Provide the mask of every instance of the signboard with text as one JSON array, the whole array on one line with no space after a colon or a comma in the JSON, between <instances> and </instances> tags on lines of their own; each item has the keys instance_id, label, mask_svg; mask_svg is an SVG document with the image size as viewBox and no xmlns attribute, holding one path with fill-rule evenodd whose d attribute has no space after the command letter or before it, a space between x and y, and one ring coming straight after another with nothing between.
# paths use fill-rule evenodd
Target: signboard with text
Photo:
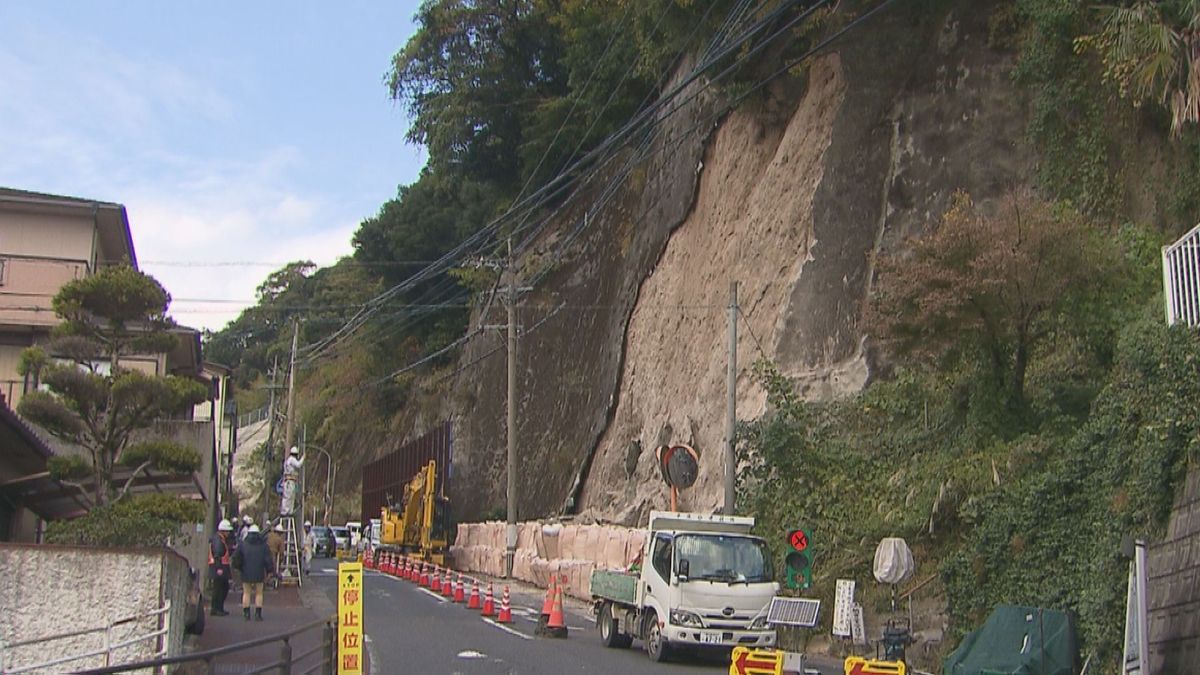
<instances>
[{"instance_id":1,"label":"signboard with text","mask_svg":"<svg viewBox=\"0 0 1200 675\"><path fill-rule=\"evenodd\" d=\"M364 632L362 610L363 603L362 592L362 564L358 562L344 562L338 564L338 582L337 671L338 675L363 675L363 646Z\"/></svg>"}]
</instances>

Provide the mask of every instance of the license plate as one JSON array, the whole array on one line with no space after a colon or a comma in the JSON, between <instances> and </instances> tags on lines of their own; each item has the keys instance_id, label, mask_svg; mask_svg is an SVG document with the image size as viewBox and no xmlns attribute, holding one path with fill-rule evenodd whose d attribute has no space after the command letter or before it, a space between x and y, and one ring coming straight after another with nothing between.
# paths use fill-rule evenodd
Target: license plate
<instances>
[{"instance_id":1,"label":"license plate","mask_svg":"<svg viewBox=\"0 0 1200 675\"><path fill-rule=\"evenodd\" d=\"M702 645L703 644L722 644L722 634L718 632L713 633L705 632L700 635Z\"/></svg>"}]
</instances>

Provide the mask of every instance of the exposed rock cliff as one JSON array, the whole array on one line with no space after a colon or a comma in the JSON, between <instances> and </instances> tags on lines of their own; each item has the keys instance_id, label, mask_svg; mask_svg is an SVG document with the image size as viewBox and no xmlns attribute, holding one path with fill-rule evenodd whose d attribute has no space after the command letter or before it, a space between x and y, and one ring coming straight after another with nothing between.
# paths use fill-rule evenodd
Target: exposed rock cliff
<instances>
[{"instance_id":1,"label":"exposed rock cliff","mask_svg":"<svg viewBox=\"0 0 1200 675\"><path fill-rule=\"evenodd\" d=\"M632 523L667 499L654 463L653 448L663 442L689 442L701 452L701 479L684 497L684 506L702 510L720 507L725 394L726 305L730 280L740 282L739 418L761 415L765 397L749 377L749 366L761 355L773 360L813 398L858 391L869 380L871 363L859 322L875 250L891 248L941 214L954 190L964 189L983 202L1029 183L1034 156L1025 141L1026 105L1011 82L1012 56L988 46L987 2L976 2L931 21L927 10L907 8L880 15L811 62L804 81L776 82L764 101L706 123L720 100L703 95L664 123L654 138L650 158L628 178L614 200L592 214L577 244L527 300L519 321L529 333L521 342L519 389L520 507L522 518L580 508L597 517ZM505 369L502 334L476 338L463 353L463 363L480 362L455 382L456 438L454 497L465 519L504 505ZM561 232L584 219L583 209L563 215ZM499 323L502 315L494 310L478 322ZM527 273L545 261L529 258Z\"/></svg>"}]
</instances>

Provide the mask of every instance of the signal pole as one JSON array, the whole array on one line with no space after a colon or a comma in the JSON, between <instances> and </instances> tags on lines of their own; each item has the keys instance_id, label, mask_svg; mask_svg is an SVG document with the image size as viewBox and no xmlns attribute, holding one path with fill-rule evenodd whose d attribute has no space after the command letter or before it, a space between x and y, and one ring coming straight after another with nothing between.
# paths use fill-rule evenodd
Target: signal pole
<instances>
[{"instance_id":1,"label":"signal pole","mask_svg":"<svg viewBox=\"0 0 1200 675\"><path fill-rule=\"evenodd\" d=\"M293 446L295 425L294 420L294 405L296 357L298 338L298 319L293 318L294 327L289 366L287 407L286 414L285 441L284 451L286 452Z\"/></svg>"},{"instance_id":2,"label":"signal pole","mask_svg":"<svg viewBox=\"0 0 1200 675\"><path fill-rule=\"evenodd\" d=\"M727 383L727 409L725 450L724 501L723 514L733 515L735 506L735 480L736 466L735 447L736 419L737 346L737 328L738 308L737 295L738 281L731 281L728 322L729 337Z\"/></svg>"}]
</instances>

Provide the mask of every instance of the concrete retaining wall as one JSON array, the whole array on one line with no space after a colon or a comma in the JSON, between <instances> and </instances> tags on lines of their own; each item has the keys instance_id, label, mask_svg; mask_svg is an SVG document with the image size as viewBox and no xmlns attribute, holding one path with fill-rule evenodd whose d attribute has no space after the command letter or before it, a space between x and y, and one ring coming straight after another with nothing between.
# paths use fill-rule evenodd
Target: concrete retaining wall
<instances>
[{"instance_id":1,"label":"concrete retaining wall","mask_svg":"<svg viewBox=\"0 0 1200 675\"><path fill-rule=\"evenodd\" d=\"M544 587L548 585L551 576L567 577L566 593L579 598L590 598L589 581L593 569L624 569L640 558L647 532L641 529L604 525L546 524L537 521L518 524L518 546L514 564L513 576L522 581ZM455 544L451 549L451 556L457 569L500 577L504 572L506 523L502 522L460 523Z\"/></svg>"},{"instance_id":2,"label":"concrete retaining wall","mask_svg":"<svg viewBox=\"0 0 1200 675\"><path fill-rule=\"evenodd\" d=\"M4 645L76 631L104 627L110 622L156 610L169 598L171 602L167 640L168 655L181 654L190 580L187 560L170 550L107 549L42 545L0 544L0 622L0 642ZM75 637L41 641L30 646L3 650L3 668L10 669L104 648L106 633L102 630ZM158 631L162 617L152 616L114 627L108 639L116 642ZM158 640L145 640L113 652L112 665L153 657L158 648ZM103 656L72 661L40 672L69 672L106 665Z\"/></svg>"}]
</instances>

